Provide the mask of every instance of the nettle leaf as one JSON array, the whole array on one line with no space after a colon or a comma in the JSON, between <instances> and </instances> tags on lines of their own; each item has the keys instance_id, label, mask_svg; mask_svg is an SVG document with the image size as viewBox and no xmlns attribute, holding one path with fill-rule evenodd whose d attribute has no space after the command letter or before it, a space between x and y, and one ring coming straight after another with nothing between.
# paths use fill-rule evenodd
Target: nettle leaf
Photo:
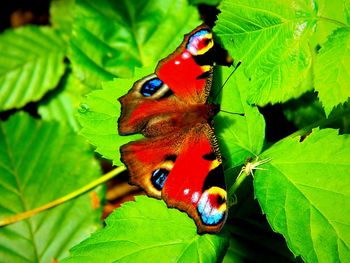
<instances>
[{"instance_id":1,"label":"nettle leaf","mask_svg":"<svg viewBox=\"0 0 350 263\"><path fill-rule=\"evenodd\" d=\"M128 142L142 137L141 135L119 136L117 129L117 123L121 110L121 106L118 98L126 94L133 85L135 81L149 74L154 71L154 67L155 66L141 69L136 68L135 74L134 78L128 79L115 79L112 81L102 83L102 90L97 90L90 93L84 101L83 101L79 110L79 121L82 126L81 134L88 139L90 143L96 146L96 151L104 157L104 158L112 160L114 165L123 165L120 161L120 154L119 150L120 146Z\"/></svg>"},{"instance_id":2,"label":"nettle leaf","mask_svg":"<svg viewBox=\"0 0 350 263\"><path fill-rule=\"evenodd\" d=\"M350 104L348 101L347 103L340 105L339 105L334 109L333 110L328 118L328 119L332 119L332 122L325 127L334 127L339 129L339 133L341 134L346 133L346 134L350 134L350 124L349 120L350 112Z\"/></svg>"},{"instance_id":3,"label":"nettle leaf","mask_svg":"<svg viewBox=\"0 0 350 263\"><path fill-rule=\"evenodd\" d=\"M347 24L349 24L350 26L350 2L349 0L345 0L344 3L344 7L346 20Z\"/></svg>"},{"instance_id":4,"label":"nettle leaf","mask_svg":"<svg viewBox=\"0 0 350 263\"><path fill-rule=\"evenodd\" d=\"M318 96L324 107L327 116L329 115L333 108L338 104L346 102L350 96L350 74L348 70L350 67L350 30L347 28L340 28L333 32L333 33L324 44L320 50L315 63L315 69L314 73L315 77L315 88L318 92Z\"/></svg>"},{"instance_id":5,"label":"nettle leaf","mask_svg":"<svg viewBox=\"0 0 350 263\"><path fill-rule=\"evenodd\" d=\"M277 232L283 234L291 251L296 255L301 255L306 262L316 262L320 259L326 262L346 262L350 260L350 178L349 174L350 166L350 135L338 135L337 130L329 129L315 130L301 142L299 137L285 139L277 143L262 154L261 158L271 158L272 160L263 166L264 170L255 171L254 185L255 193L261 207L273 229Z\"/></svg>"},{"instance_id":6,"label":"nettle leaf","mask_svg":"<svg viewBox=\"0 0 350 263\"><path fill-rule=\"evenodd\" d=\"M86 92L85 87L72 73L68 73L61 81L59 87L55 91L47 95L44 100L40 102L39 106L38 111L41 117L46 120L54 120L69 125L73 130L78 131L79 129L79 125L76 118L76 109L79 107L82 95Z\"/></svg>"},{"instance_id":7,"label":"nettle leaf","mask_svg":"<svg viewBox=\"0 0 350 263\"><path fill-rule=\"evenodd\" d=\"M88 261L89 262L140 262L144 261L165 262L218 262L223 256L228 246L228 238L222 234L218 235L209 235L211 234L198 235L196 227L193 221L186 214L174 209L168 209L164 202L142 196L136 198L136 202L128 202L124 204L106 219L107 226L103 229L95 233L89 238L78 245L71 250L71 256L61 262L65 262L63 263Z\"/></svg>"},{"instance_id":8,"label":"nettle leaf","mask_svg":"<svg viewBox=\"0 0 350 263\"><path fill-rule=\"evenodd\" d=\"M251 106L247 104L247 91L245 87L250 84L248 80L241 71L237 70L234 75L226 84L222 91L222 96L221 109L230 112L244 114L244 116L236 115L224 112L220 112L215 119L215 123L214 127L220 144L220 150L224 159L224 164L226 168L235 167L244 163L247 158L257 156L261 151L264 143L265 133L265 122L263 117L260 113L256 106ZM232 72L233 68L222 67L223 75L223 80L227 79L228 75Z\"/></svg>"},{"instance_id":9,"label":"nettle leaf","mask_svg":"<svg viewBox=\"0 0 350 263\"><path fill-rule=\"evenodd\" d=\"M155 0L141 0L137 1L123 0L117 2L110 0L105 0L97 2L92 0L76 0L76 16L73 28L73 34L70 45L71 52L69 56L72 62L74 71L85 84L96 88L100 87L100 81L111 80L115 77L130 77L135 66L150 65L161 58L165 57L175 49L181 41L184 35L200 24L198 13L195 7L188 5L187 0L174 1L170 0L159 1Z\"/></svg>"},{"instance_id":10,"label":"nettle leaf","mask_svg":"<svg viewBox=\"0 0 350 263\"><path fill-rule=\"evenodd\" d=\"M291 98L298 96L312 87L300 85L307 76L312 61L311 52L308 43L313 28L316 22L315 4L311 1L292 1L224 0L220 6L221 13L214 29L216 33L235 60L240 60L247 76L251 81L248 87L249 91L248 99L250 103L262 105L269 103L283 102Z\"/></svg>"},{"instance_id":11,"label":"nettle leaf","mask_svg":"<svg viewBox=\"0 0 350 263\"><path fill-rule=\"evenodd\" d=\"M59 35L52 29L48 27L28 26L16 29L10 29L0 35L0 110L5 110L22 107L29 102L37 101L49 90L55 88L64 72L65 67L63 61L65 53L65 47Z\"/></svg>"},{"instance_id":12,"label":"nettle leaf","mask_svg":"<svg viewBox=\"0 0 350 263\"><path fill-rule=\"evenodd\" d=\"M317 46L323 44L327 39L330 34L336 29L342 26L343 23L346 23L345 1L339 1L317 0L317 10L318 20L315 32L311 40L312 46L317 48Z\"/></svg>"},{"instance_id":13,"label":"nettle leaf","mask_svg":"<svg viewBox=\"0 0 350 263\"><path fill-rule=\"evenodd\" d=\"M65 39L67 41L70 37L74 20L75 0L52 0L50 3L50 21L53 27L60 31Z\"/></svg>"},{"instance_id":14,"label":"nettle leaf","mask_svg":"<svg viewBox=\"0 0 350 263\"><path fill-rule=\"evenodd\" d=\"M239 218L234 219L230 224L226 224L226 228L230 233L231 236L230 241L230 245L224 258L223 263L241 262L295 262L294 256L288 248L284 239L281 235L278 235L272 231L266 220L259 220L262 215L248 216L246 213L243 218L242 214ZM250 213L252 213L252 209L250 209ZM263 259L259 261L256 259Z\"/></svg>"},{"instance_id":15,"label":"nettle leaf","mask_svg":"<svg viewBox=\"0 0 350 263\"><path fill-rule=\"evenodd\" d=\"M79 188L96 179L100 176L100 170L98 164L95 160L89 146L79 137L57 123L51 122L44 122L35 120L27 115L18 113L5 122L0 124L0 186L1 190L0 207L0 215L1 219L42 206ZM101 191L93 191L59 206L36 215L28 219L0 228L0 254L3 262L53 262L67 256L69 248L86 238L88 234L100 227L101 210L98 201L101 195Z\"/></svg>"},{"instance_id":16,"label":"nettle leaf","mask_svg":"<svg viewBox=\"0 0 350 263\"><path fill-rule=\"evenodd\" d=\"M327 118L321 103L317 97L317 93L310 93L305 94L296 100L292 100L288 102L283 105L283 110L284 114L288 120L293 122L296 127L303 130L318 126L322 128L335 128L339 129L340 133L349 133L350 129L350 123L347 121L350 113L350 104L346 103L338 106L332 110L331 114Z\"/></svg>"},{"instance_id":17,"label":"nettle leaf","mask_svg":"<svg viewBox=\"0 0 350 263\"><path fill-rule=\"evenodd\" d=\"M197 5L201 4L210 5L216 6L217 5L222 1L220 0L189 0L189 3L193 5Z\"/></svg>"},{"instance_id":18,"label":"nettle leaf","mask_svg":"<svg viewBox=\"0 0 350 263\"><path fill-rule=\"evenodd\" d=\"M295 126L301 129L305 128L307 126L312 125L321 120L326 118L324 111L321 104L317 98L317 94L313 92L309 92L297 99L289 101L283 105L283 112L287 119L293 122Z\"/></svg>"}]
</instances>

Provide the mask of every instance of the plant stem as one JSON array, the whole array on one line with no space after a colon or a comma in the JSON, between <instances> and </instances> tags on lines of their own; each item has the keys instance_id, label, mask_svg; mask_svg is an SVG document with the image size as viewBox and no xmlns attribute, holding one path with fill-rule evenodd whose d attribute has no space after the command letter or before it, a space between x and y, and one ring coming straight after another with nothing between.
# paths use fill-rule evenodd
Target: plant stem
<instances>
[{"instance_id":1,"label":"plant stem","mask_svg":"<svg viewBox=\"0 0 350 263\"><path fill-rule=\"evenodd\" d=\"M243 170L238 176L235 181L233 185L230 188L228 192L229 202L229 207L230 207L235 204L235 203L236 202L231 200L235 200L236 196L235 194L237 190L240 186L245 180L249 175Z\"/></svg>"},{"instance_id":2,"label":"plant stem","mask_svg":"<svg viewBox=\"0 0 350 263\"><path fill-rule=\"evenodd\" d=\"M349 28L349 26L337 20L325 17L319 16L318 17L319 19L324 21L339 25L339 26Z\"/></svg>"},{"instance_id":3,"label":"plant stem","mask_svg":"<svg viewBox=\"0 0 350 263\"><path fill-rule=\"evenodd\" d=\"M127 169L125 168L127 167L121 166L116 168L97 179L79 189L76 190L64 196L42 206L34 209L5 218L0 221L0 227L26 219L41 212L49 209L64 203L75 198L84 193L91 190L101 184L104 183Z\"/></svg>"}]
</instances>

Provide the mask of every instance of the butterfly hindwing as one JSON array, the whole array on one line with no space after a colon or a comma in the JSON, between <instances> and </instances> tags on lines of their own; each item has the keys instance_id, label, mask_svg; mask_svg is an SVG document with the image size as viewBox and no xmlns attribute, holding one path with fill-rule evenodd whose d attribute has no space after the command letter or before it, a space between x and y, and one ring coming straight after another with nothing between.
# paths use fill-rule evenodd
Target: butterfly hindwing
<instances>
[{"instance_id":1,"label":"butterfly hindwing","mask_svg":"<svg viewBox=\"0 0 350 263\"><path fill-rule=\"evenodd\" d=\"M221 158L216 145L216 140L212 130L208 124L203 124L197 126L191 130L190 136L187 135L182 145L181 151L164 185L162 192L162 197L170 207L175 207L188 213L195 221L197 225L198 232L218 232L221 228L226 218L227 212L227 198L224 174L221 162Z\"/></svg>"},{"instance_id":2,"label":"butterfly hindwing","mask_svg":"<svg viewBox=\"0 0 350 263\"><path fill-rule=\"evenodd\" d=\"M127 166L130 176L130 182L143 188L149 196L161 198L161 191L168 175L172 169L175 162L174 156L178 156L183 139L184 134L180 135L175 133L164 136L158 136L150 138L146 138L126 144L121 147L121 154L122 160Z\"/></svg>"},{"instance_id":3,"label":"butterfly hindwing","mask_svg":"<svg viewBox=\"0 0 350 263\"><path fill-rule=\"evenodd\" d=\"M121 148L123 162L127 163L131 183L141 186L146 191L148 195L159 198L163 198L170 207L175 207L186 212L195 220L199 232L219 232L226 217L226 191L223 170L220 156L216 147L216 140L210 127L208 124L198 124L185 133L177 134L170 134L164 137L148 138L127 144Z\"/></svg>"}]
</instances>

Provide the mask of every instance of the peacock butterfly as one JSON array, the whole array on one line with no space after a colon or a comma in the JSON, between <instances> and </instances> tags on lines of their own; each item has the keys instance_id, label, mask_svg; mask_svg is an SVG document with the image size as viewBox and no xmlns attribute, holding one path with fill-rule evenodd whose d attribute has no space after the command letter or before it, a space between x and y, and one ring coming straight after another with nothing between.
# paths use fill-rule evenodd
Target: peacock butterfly
<instances>
[{"instance_id":1,"label":"peacock butterfly","mask_svg":"<svg viewBox=\"0 0 350 263\"><path fill-rule=\"evenodd\" d=\"M120 135L127 135L137 133L143 134L145 138L125 144L120 149L122 162L127 166L130 174L130 182L143 188L149 196L164 199L169 207L175 207L186 212L194 219L199 233L206 232L219 232L227 217L227 195L224 174L217 142L211 125L213 116L219 112L219 105L207 103L212 81L212 69L214 63L232 65L232 60L224 49L215 42L210 28L205 25L201 25L185 36L181 45L170 55L159 62L154 73L136 81L128 93L119 99L122 107L121 115L118 121L118 130Z\"/></svg>"}]
</instances>

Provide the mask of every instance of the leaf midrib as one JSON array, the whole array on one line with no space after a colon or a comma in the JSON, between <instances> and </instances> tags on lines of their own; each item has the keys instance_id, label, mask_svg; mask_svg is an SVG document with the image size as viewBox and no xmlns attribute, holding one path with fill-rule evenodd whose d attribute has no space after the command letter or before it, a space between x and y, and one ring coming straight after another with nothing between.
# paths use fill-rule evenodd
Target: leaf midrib
<instances>
[{"instance_id":1,"label":"leaf midrib","mask_svg":"<svg viewBox=\"0 0 350 263\"><path fill-rule=\"evenodd\" d=\"M229 3L227 4L231 6L231 7L233 6L237 6L242 7L246 9L250 9L255 11L259 11L261 13L268 14L272 16L272 17L276 17L282 20L285 20L285 18L278 14L271 11L269 11L265 9L254 7L252 7L250 6L237 3Z\"/></svg>"},{"instance_id":2,"label":"leaf midrib","mask_svg":"<svg viewBox=\"0 0 350 263\"><path fill-rule=\"evenodd\" d=\"M23 190L20 185L20 182L19 178L17 174L18 172L15 165L14 164L14 158L11 153L10 148L9 141L7 140L8 136L6 136L6 132L3 127L4 126L0 125L1 132L5 135L4 138L5 145L7 154L8 154L9 160L13 169L13 175L15 178L16 183L18 191L18 196L22 204L23 210L26 211L28 210L28 206L25 201L23 194ZM32 242L33 250L35 258L35 262L39 262L39 258L33 230L29 220L24 220L25 224L27 225Z\"/></svg>"},{"instance_id":3,"label":"leaf midrib","mask_svg":"<svg viewBox=\"0 0 350 263\"><path fill-rule=\"evenodd\" d=\"M30 59L21 61L21 63L19 63L10 68L7 68L7 70L2 72L0 72L0 78L5 76L15 71L20 70L26 66L27 65L32 64L36 64L40 63L40 60L44 60L49 57L54 57L57 53L57 57L60 54L62 54L62 58L64 55L64 51L60 51L57 49L58 50L53 50L50 52L43 53L43 56L35 55L37 56L31 56Z\"/></svg>"},{"instance_id":4,"label":"leaf midrib","mask_svg":"<svg viewBox=\"0 0 350 263\"><path fill-rule=\"evenodd\" d=\"M134 254L140 253L142 251L155 248L168 246L172 246L183 245L184 242L178 241L171 241L171 242L156 244L140 248L141 249L136 250L126 254L114 261L112 262L117 262L122 259L130 256ZM128 242L130 242L129 240Z\"/></svg>"},{"instance_id":5,"label":"leaf midrib","mask_svg":"<svg viewBox=\"0 0 350 263\"><path fill-rule=\"evenodd\" d=\"M325 219L325 220L337 235L337 239L341 240L345 245L346 243L341 237L336 228L326 216L327 215L324 215L320 209L309 199L307 197L303 192L303 191L296 186L298 185L294 183L291 178L288 177L287 174L286 174L280 170L275 166L273 166L280 174L284 175L284 177L290 184L292 186L301 194L303 198L308 201L308 204L316 210L314 211L317 211L321 217ZM314 247L314 243L312 240L313 248L315 251L315 254L317 258L317 256L316 250ZM349 250L350 250L350 248L347 246ZM286 226L287 228L287 225Z\"/></svg>"}]
</instances>

